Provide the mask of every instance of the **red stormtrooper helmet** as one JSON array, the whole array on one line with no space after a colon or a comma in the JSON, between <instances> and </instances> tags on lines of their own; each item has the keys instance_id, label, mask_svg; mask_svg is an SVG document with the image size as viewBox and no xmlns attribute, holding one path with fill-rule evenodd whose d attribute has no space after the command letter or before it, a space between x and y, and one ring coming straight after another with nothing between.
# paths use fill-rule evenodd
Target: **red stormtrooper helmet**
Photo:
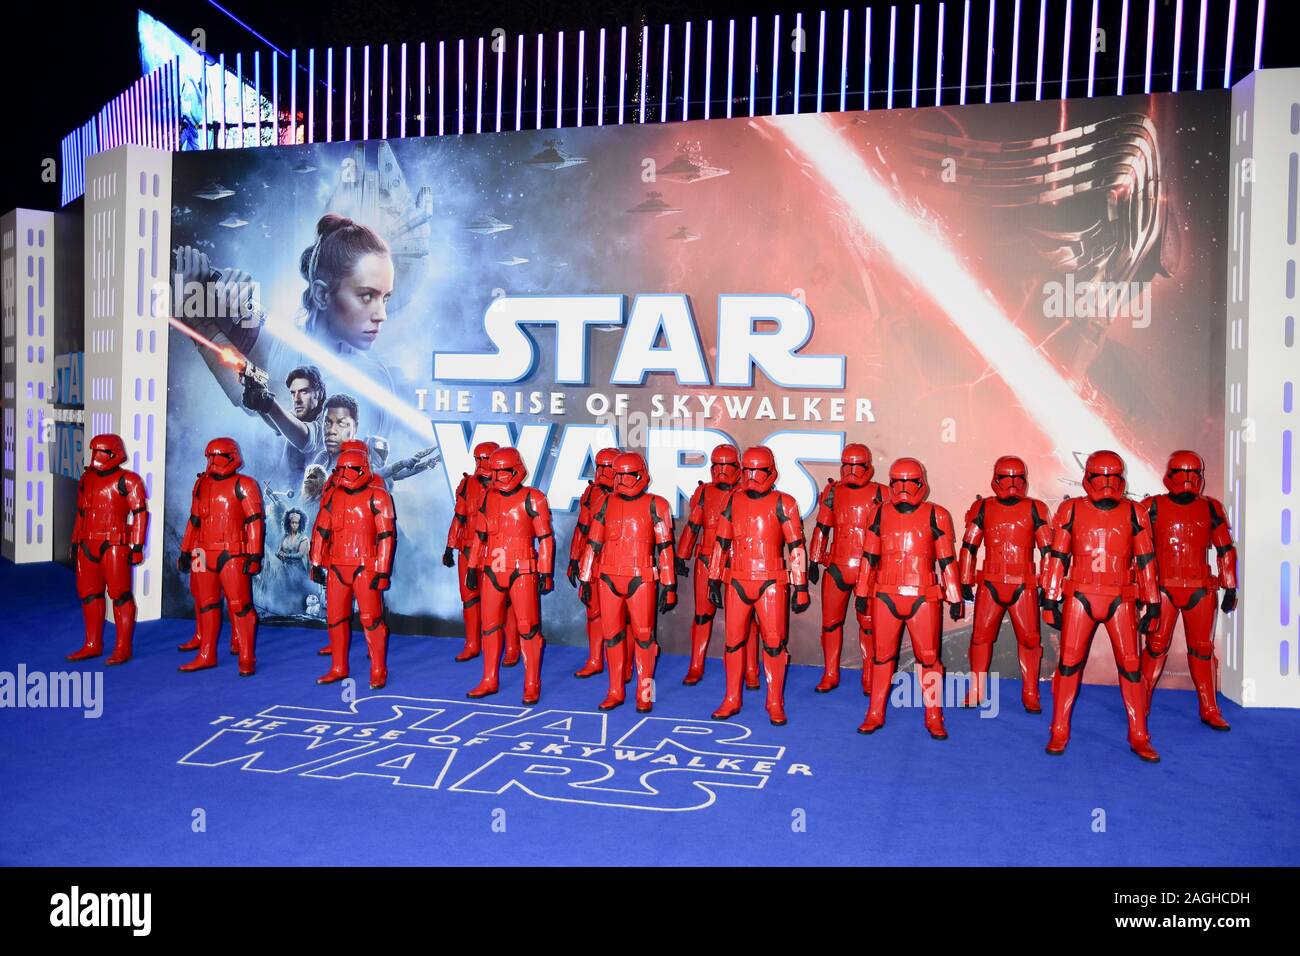
<instances>
[{"instance_id":1,"label":"red stormtrooper helmet","mask_svg":"<svg viewBox=\"0 0 1300 956\"><path fill-rule=\"evenodd\" d=\"M894 462L890 469L889 484L892 503L918 505L924 501L928 495L929 489L925 468L919 460L912 458L901 458Z\"/></svg>"},{"instance_id":2,"label":"red stormtrooper helmet","mask_svg":"<svg viewBox=\"0 0 1300 956\"><path fill-rule=\"evenodd\" d=\"M510 447L500 447L493 453L490 462L493 486L497 491L508 494L513 492L521 486L527 474L527 470L517 449Z\"/></svg>"},{"instance_id":3,"label":"red stormtrooper helmet","mask_svg":"<svg viewBox=\"0 0 1300 956\"><path fill-rule=\"evenodd\" d=\"M777 481L778 475L772 450L763 446L754 446L744 452L741 465L748 490L764 493L771 490Z\"/></svg>"},{"instance_id":4,"label":"red stormtrooper helmet","mask_svg":"<svg viewBox=\"0 0 1300 956\"><path fill-rule=\"evenodd\" d=\"M604 448L597 453L595 459L595 483L608 490L614 489L615 479L614 465L621 452L619 448Z\"/></svg>"},{"instance_id":5,"label":"red stormtrooper helmet","mask_svg":"<svg viewBox=\"0 0 1300 956\"><path fill-rule=\"evenodd\" d=\"M863 487L870 481L874 473L870 449L866 445L859 443L849 443L843 450L841 458L841 479L844 484L850 487Z\"/></svg>"},{"instance_id":6,"label":"red stormtrooper helmet","mask_svg":"<svg viewBox=\"0 0 1300 956\"><path fill-rule=\"evenodd\" d=\"M115 434L103 434L93 438L90 446L91 452L90 467L99 473L107 473L121 466L127 461L127 457L123 440Z\"/></svg>"},{"instance_id":7,"label":"red stormtrooper helmet","mask_svg":"<svg viewBox=\"0 0 1300 956\"><path fill-rule=\"evenodd\" d=\"M1172 494L1200 494L1204 488L1204 461L1196 452L1181 450L1173 453L1170 457L1164 479L1165 486Z\"/></svg>"},{"instance_id":8,"label":"red stormtrooper helmet","mask_svg":"<svg viewBox=\"0 0 1300 956\"><path fill-rule=\"evenodd\" d=\"M228 437L222 437L211 440L206 446L205 455L207 462L207 471L210 476L216 478L225 478L235 473L243 464L240 449L236 441Z\"/></svg>"},{"instance_id":9,"label":"red stormtrooper helmet","mask_svg":"<svg viewBox=\"0 0 1300 956\"><path fill-rule=\"evenodd\" d=\"M1125 463L1117 453L1108 450L1096 451L1087 458L1084 471L1083 486L1089 499L1094 502L1119 501L1124 497L1126 487L1125 472Z\"/></svg>"},{"instance_id":10,"label":"red stormtrooper helmet","mask_svg":"<svg viewBox=\"0 0 1300 956\"><path fill-rule=\"evenodd\" d=\"M729 486L734 485L740 476L740 454L736 446L729 444L720 444L713 449L710 457L711 465L711 478L716 484Z\"/></svg>"},{"instance_id":11,"label":"red stormtrooper helmet","mask_svg":"<svg viewBox=\"0 0 1300 956\"><path fill-rule=\"evenodd\" d=\"M1001 456L995 463L991 486L998 499L1021 499L1027 495L1027 469L1023 460L1015 456Z\"/></svg>"},{"instance_id":12,"label":"red stormtrooper helmet","mask_svg":"<svg viewBox=\"0 0 1300 956\"><path fill-rule=\"evenodd\" d=\"M369 453L363 449L345 447L340 452L334 471L334 479L336 484L346 489L357 490L364 487L370 482L371 476Z\"/></svg>"},{"instance_id":13,"label":"red stormtrooper helmet","mask_svg":"<svg viewBox=\"0 0 1300 956\"><path fill-rule=\"evenodd\" d=\"M634 498L640 495L649 484L649 477L645 462L639 453L625 452L618 455L613 464L612 468L614 475L614 490L623 498Z\"/></svg>"},{"instance_id":14,"label":"red stormtrooper helmet","mask_svg":"<svg viewBox=\"0 0 1300 956\"><path fill-rule=\"evenodd\" d=\"M500 446L494 442L488 441L477 444L472 451L475 462L475 476L486 479L491 477L491 470L490 463L492 455Z\"/></svg>"}]
</instances>

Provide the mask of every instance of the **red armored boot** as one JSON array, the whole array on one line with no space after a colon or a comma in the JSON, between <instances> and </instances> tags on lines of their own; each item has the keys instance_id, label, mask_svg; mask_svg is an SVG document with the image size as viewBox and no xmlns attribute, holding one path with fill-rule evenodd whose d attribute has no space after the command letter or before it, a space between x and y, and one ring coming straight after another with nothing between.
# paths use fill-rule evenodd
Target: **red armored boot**
<instances>
[{"instance_id":1,"label":"red armored boot","mask_svg":"<svg viewBox=\"0 0 1300 956\"><path fill-rule=\"evenodd\" d=\"M617 448L604 448L595 455L595 478L588 484L579 500L579 513L571 543L569 561L566 575L573 586L578 587L580 596L587 593L589 599L581 598L585 608L589 652L587 660L574 676L580 678L586 678L604 671L605 636L600 621L600 601L592 588L581 589L578 578L580 562L589 536L591 523L605 496L612 490L614 482L613 463L620 453Z\"/></svg>"},{"instance_id":2,"label":"red armored boot","mask_svg":"<svg viewBox=\"0 0 1300 956\"><path fill-rule=\"evenodd\" d=\"M1087 458L1083 483L1087 497L1063 500L1052 524L1052 542L1042 568L1043 604L1049 626L1062 628L1060 662L1053 684L1053 719L1047 753L1061 755L1069 742L1071 714L1093 637L1099 625L1104 625L1112 643L1120 680L1120 689L1127 712L1130 748L1142 759L1153 763L1160 759L1150 742L1146 721L1147 695L1141 668L1139 632L1151 633L1158 626L1161 609L1148 513L1125 497L1125 462L1112 451L1097 451Z\"/></svg>"},{"instance_id":3,"label":"red armored boot","mask_svg":"<svg viewBox=\"0 0 1300 956\"><path fill-rule=\"evenodd\" d=\"M956 565L955 536L950 512L928 501L929 485L924 467L917 459L901 458L891 466L888 499L871 510L863 539L865 570L854 587L859 611L869 604L874 625L874 640L870 707L858 732L870 735L884 725L891 681L897 665L903 631L907 632L920 668L925 727L933 739L947 740L942 711L943 667L941 659L943 602L948 602L953 620L959 620L964 612Z\"/></svg>"},{"instance_id":4,"label":"red armored boot","mask_svg":"<svg viewBox=\"0 0 1300 956\"><path fill-rule=\"evenodd\" d=\"M467 661L479 656L481 643L481 596L477 590L472 590L466 585L467 557L470 542L469 520L478 509L490 483L490 458L499 446L494 442L481 442L474 447L475 470L473 474L464 474L456 489L453 519L449 527L442 563L448 568L457 567L465 630L465 644L454 660L458 662ZM462 556L458 566L454 556L458 553Z\"/></svg>"},{"instance_id":5,"label":"red armored boot","mask_svg":"<svg viewBox=\"0 0 1300 956\"><path fill-rule=\"evenodd\" d=\"M72 662L101 655L104 623L104 591L112 601L116 636L115 648L105 664L119 664L130 660L136 611L132 588L133 567L142 561L148 525L147 492L141 476L122 467L128 458L121 437L109 434L93 437L90 447L90 462L79 480L77 512L72 537L77 592L83 605L84 639L82 647L66 657Z\"/></svg>"},{"instance_id":6,"label":"red armored boot","mask_svg":"<svg viewBox=\"0 0 1300 956\"><path fill-rule=\"evenodd\" d=\"M1150 520L1156 551L1156 563L1162 606L1157 630L1149 635L1142 658L1143 676L1149 699L1161 677L1177 619L1182 618L1187 645L1189 670L1198 696L1200 719L1213 729L1223 731L1231 729L1218 708L1216 687L1217 671L1214 644L1219 588L1223 587L1222 611L1234 612L1237 602L1236 552L1225 509L1218 500L1204 496L1204 462L1197 453L1183 450L1171 454L1164 481L1170 493L1146 499L1142 505ZM1218 575L1212 574L1206 560L1210 547L1216 551Z\"/></svg>"},{"instance_id":7,"label":"red armored boot","mask_svg":"<svg viewBox=\"0 0 1300 956\"><path fill-rule=\"evenodd\" d=\"M725 650L726 694L722 704L712 715L714 719L727 719L740 711L744 645L749 638L751 623L756 621L762 645L764 672L768 682L766 706L771 724L779 726L787 723L783 694L788 663L788 612L802 613L810 604L807 576L807 558L799 510L793 497L776 489L777 473L772 450L761 446L748 449L742 458L743 481L725 503L715 530L714 550L709 561L711 600L725 610Z\"/></svg>"},{"instance_id":8,"label":"red armored boot","mask_svg":"<svg viewBox=\"0 0 1300 956\"><path fill-rule=\"evenodd\" d=\"M677 574L684 577L689 574L691 561L695 564L694 602L695 612L691 630L691 647L688 667L683 684L696 685L703 677L708 647L718 607L710 600L708 587L709 575L708 560L712 553L718 518L725 503L740 477L739 450L732 444L719 444L711 453L711 482L700 482L691 498L687 523L681 534L677 549ZM757 648L754 644L752 675L757 679Z\"/></svg>"},{"instance_id":9,"label":"red armored boot","mask_svg":"<svg viewBox=\"0 0 1300 956\"><path fill-rule=\"evenodd\" d=\"M818 583L819 565L826 565L826 576L822 583L822 644L824 667L822 677L814 689L819 693L829 692L839 685L844 624L860 571L866 522L873 509L883 500L884 486L871 480L873 472L870 450L863 444L853 443L845 446L841 460L840 481L830 480L821 494L816 523L809 546L809 577L812 584ZM864 693L869 690L867 663L871 657L872 624L869 605L867 612L859 617L859 641L864 663L862 681Z\"/></svg>"},{"instance_id":10,"label":"red armored boot","mask_svg":"<svg viewBox=\"0 0 1300 956\"><path fill-rule=\"evenodd\" d=\"M349 676L348 656L354 599L365 635L370 661L370 688L381 689L387 681L386 651L388 634L383 595L390 585L396 546L396 516L392 498L382 481L375 482L367 452L347 447L341 451L333 474L330 507L319 510L313 529L310 556L312 579L326 585L326 610L332 661L330 670L317 681L325 685Z\"/></svg>"},{"instance_id":11,"label":"red armored boot","mask_svg":"<svg viewBox=\"0 0 1300 956\"><path fill-rule=\"evenodd\" d=\"M230 610L232 642L240 656L239 674L250 677L255 671L255 650L257 618L252 599L252 576L260 571L265 541L265 518L259 485L253 478L237 473L243 462L238 444L231 438L217 438L208 443L205 452L207 467L198 477L193 488L189 520L184 531L177 565L182 574L191 574L191 589L194 596L199 644L197 657L178 668L186 673L216 667L223 596Z\"/></svg>"},{"instance_id":12,"label":"red armored boot","mask_svg":"<svg viewBox=\"0 0 1300 956\"><path fill-rule=\"evenodd\" d=\"M650 478L641 454L624 452L613 462L614 482L612 492L602 497L592 520L578 571L585 601L597 602L610 664L609 692L598 707L607 711L623 704L625 683L621 678L629 657L634 660L638 678L635 697L637 712L650 712L654 698L654 672L658 649L655 624L657 613L663 614L676 606L676 569L671 512L665 498L647 493Z\"/></svg>"},{"instance_id":13,"label":"red armored boot","mask_svg":"<svg viewBox=\"0 0 1300 956\"><path fill-rule=\"evenodd\" d=\"M987 679L994 646L1004 615L1009 614L1017 642L1022 685L1022 704L1029 713L1040 713L1039 677L1042 648L1034 548L1046 552L1051 542L1051 527L1046 504L1028 497L1027 470L1022 459L1006 455L996 461L992 482L995 498L977 498L966 513L966 527L959 563L963 597L974 604L970 652L971 688L964 705L974 708L987 698ZM976 571L976 561L982 544L984 551L983 564Z\"/></svg>"},{"instance_id":14,"label":"red armored boot","mask_svg":"<svg viewBox=\"0 0 1300 956\"><path fill-rule=\"evenodd\" d=\"M468 584L482 593L483 652L484 672L482 681L467 693L472 699L498 693L501 652L508 614L512 616L518 631L524 667L523 704L536 704L540 698L540 668L544 643L540 617L540 596L553 590L554 539L549 506L541 491L523 484L527 471L517 449L505 447L494 452L491 459L492 481L473 520Z\"/></svg>"}]
</instances>

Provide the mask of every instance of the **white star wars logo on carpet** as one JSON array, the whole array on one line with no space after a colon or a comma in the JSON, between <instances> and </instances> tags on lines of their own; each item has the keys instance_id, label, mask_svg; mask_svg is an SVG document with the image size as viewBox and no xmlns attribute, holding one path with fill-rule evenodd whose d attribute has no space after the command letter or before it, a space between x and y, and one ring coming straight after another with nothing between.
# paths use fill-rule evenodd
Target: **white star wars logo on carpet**
<instances>
[{"instance_id":1,"label":"white star wars logo on carpet","mask_svg":"<svg viewBox=\"0 0 1300 956\"><path fill-rule=\"evenodd\" d=\"M251 772L294 775L321 780L381 779L397 786L497 795L515 789L545 800L661 811L699 810L713 804L719 788L761 789L776 774L812 776L808 765L786 762L784 746L747 743L752 731L739 723L645 715L636 717L628 729L614 732L610 721L629 719L624 715L379 694L355 700L341 711L275 704L248 718L222 715L211 722L217 732L178 761L185 766L234 767Z\"/></svg>"}]
</instances>

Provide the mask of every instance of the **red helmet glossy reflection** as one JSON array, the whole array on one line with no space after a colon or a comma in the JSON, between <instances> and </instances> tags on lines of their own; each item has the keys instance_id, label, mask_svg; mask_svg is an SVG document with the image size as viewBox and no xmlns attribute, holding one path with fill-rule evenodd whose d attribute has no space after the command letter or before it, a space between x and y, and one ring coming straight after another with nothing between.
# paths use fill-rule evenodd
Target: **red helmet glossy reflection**
<instances>
[{"instance_id":1,"label":"red helmet glossy reflection","mask_svg":"<svg viewBox=\"0 0 1300 956\"><path fill-rule=\"evenodd\" d=\"M1173 453L1170 457L1164 479L1165 486L1172 493L1187 493L1200 494L1204 488L1204 461L1197 453L1187 450L1180 450Z\"/></svg>"},{"instance_id":2,"label":"red helmet glossy reflection","mask_svg":"<svg viewBox=\"0 0 1300 956\"><path fill-rule=\"evenodd\" d=\"M1117 501L1123 498L1126 489L1125 464L1121 457L1113 451L1104 450L1095 452L1087 458L1084 471L1083 486L1088 498L1095 502Z\"/></svg>"},{"instance_id":3,"label":"red helmet glossy reflection","mask_svg":"<svg viewBox=\"0 0 1300 956\"><path fill-rule=\"evenodd\" d=\"M648 471L644 460L639 453L625 452L618 455L613 464L612 468L614 475L614 491L624 497L635 497L645 490L649 483Z\"/></svg>"},{"instance_id":4,"label":"red helmet glossy reflection","mask_svg":"<svg viewBox=\"0 0 1300 956\"><path fill-rule=\"evenodd\" d=\"M922 503L928 495L929 489L925 468L919 460L912 458L900 458L891 465L889 485L892 502L916 505Z\"/></svg>"},{"instance_id":5,"label":"red helmet glossy reflection","mask_svg":"<svg viewBox=\"0 0 1300 956\"><path fill-rule=\"evenodd\" d=\"M719 444L713 449L710 457L711 467L711 477L713 482L722 485L734 485L741 476L739 448L731 444Z\"/></svg>"},{"instance_id":6,"label":"red helmet glossy reflection","mask_svg":"<svg viewBox=\"0 0 1300 956\"><path fill-rule=\"evenodd\" d=\"M90 446L90 467L99 472L107 472L121 466L127 461L127 457L124 443L120 436L113 434L103 434L93 437Z\"/></svg>"},{"instance_id":7,"label":"red helmet glossy reflection","mask_svg":"<svg viewBox=\"0 0 1300 956\"><path fill-rule=\"evenodd\" d=\"M477 444L472 451L475 462L475 475L482 478L489 478L491 474L490 462L492 454L500 447L497 442L486 441Z\"/></svg>"},{"instance_id":8,"label":"red helmet glossy reflection","mask_svg":"<svg viewBox=\"0 0 1300 956\"><path fill-rule=\"evenodd\" d=\"M337 485L350 490L357 490L366 486L371 480L370 458L367 450L345 447L340 452L334 471L334 480Z\"/></svg>"},{"instance_id":9,"label":"red helmet glossy reflection","mask_svg":"<svg viewBox=\"0 0 1300 956\"><path fill-rule=\"evenodd\" d=\"M849 443L843 450L841 458L841 479L843 483L851 487L863 487L870 481L874 473L870 449L866 445L859 443Z\"/></svg>"},{"instance_id":10,"label":"red helmet glossy reflection","mask_svg":"<svg viewBox=\"0 0 1300 956\"><path fill-rule=\"evenodd\" d=\"M1018 456L1001 456L995 463L991 486L998 499L1019 499L1026 497L1028 489L1026 464Z\"/></svg>"},{"instance_id":11,"label":"red helmet glossy reflection","mask_svg":"<svg viewBox=\"0 0 1300 956\"><path fill-rule=\"evenodd\" d=\"M751 491L766 492L772 489L777 481L778 475L773 454L769 448L762 446L755 446L746 450L743 455L741 465L746 486Z\"/></svg>"},{"instance_id":12,"label":"red helmet glossy reflection","mask_svg":"<svg viewBox=\"0 0 1300 956\"><path fill-rule=\"evenodd\" d=\"M214 477L221 478L234 474L242 465L242 458L239 446L234 440L228 437L222 437L211 440L206 446L205 453L208 474Z\"/></svg>"},{"instance_id":13,"label":"red helmet glossy reflection","mask_svg":"<svg viewBox=\"0 0 1300 956\"><path fill-rule=\"evenodd\" d=\"M493 486L496 490L507 493L512 492L521 486L527 475L527 470L517 449L510 447L501 447L493 453L490 462Z\"/></svg>"},{"instance_id":14,"label":"red helmet glossy reflection","mask_svg":"<svg viewBox=\"0 0 1300 956\"><path fill-rule=\"evenodd\" d=\"M615 484L614 463L621 453L619 448L604 448L599 451L595 458L595 483L608 490L613 489Z\"/></svg>"}]
</instances>

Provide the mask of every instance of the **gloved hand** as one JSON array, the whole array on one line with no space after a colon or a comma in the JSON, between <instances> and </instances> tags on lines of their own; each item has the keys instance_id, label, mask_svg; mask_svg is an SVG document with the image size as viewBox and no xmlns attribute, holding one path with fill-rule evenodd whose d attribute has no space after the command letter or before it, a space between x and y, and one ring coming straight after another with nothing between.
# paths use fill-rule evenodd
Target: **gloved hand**
<instances>
[{"instance_id":1,"label":"gloved hand","mask_svg":"<svg viewBox=\"0 0 1300 956\"><path fill-rule=\"evenodd\" d=\"M391 582L391 575L387 573L375 573L371 583L371 588L381 591L385 591L389 589Z\"/></svg>"},{"instance_id":2,"label":"gloved hand","mask_svg":"<svg viewBox=\"0 0 1300 956\"><path fill-rule=\"evenodd\" d=\"M1141 608L1138 627L1140 633L1149 634L1155 633L1159 625L1159 620L1161 612L1161 603L1157 601L1149 604L1139 604Z\"/></svg>"},{"instance_id":3,"label":"gloved hand","mask_svg":"<svg viewBox=\"0 0 1300 956\"><path fill-rule=\"evenodd\" d=\"M271 391L255 382L250 381L245 383L242 399L243 405L250 410L260 413L269 413L275 404L275 396Z\"/></svg>"},{"instance_id":4,"label":"gloved hand","mask_svg":"<svg viewBox=\"0 0 1300 956\"><path fill-rule=\"evenodd\" d=\"M808 579L810 583L815 585L819 582L820 574L820 566L815 562L809 562L808 569Z\"/></svg>"},{"instance_id":5,"label":"gloved hand","mask_svg":"<svg viewBox=\"0 0 1300 956\"><path fill-rule=\"evenodd\" d=\"M576 559L571 559L568 563L566 571L566 575L571 585L576 587L578 583L579 563Z\"/></svg>"},{"instance_id":6,"label":"gloved hand","mask_svg":"<svg viewBox=\"0 0 1300 956\"><path fill-rule=\"evenodd\" d=\"M543 574L539 576L540 592L542 595L550 593L554 588L554 578L553 574Z\"/></svg>"},{"instance_id":7,"label":"gloved hand","mask_svg":"<svg viewBox=\"0 0 1300 956\"><path fill-rule=\"evenodd\" d=\"M962 596L964 601L973 602L975 601L975 595L974 586L969 584L963 584L961 587Z\"/></svg>"},{"instance_id":8,"label":"gloved hand","mask_svg":"<svg viewBox=\"0 0 1300 956\"><path fill-rule=\"evenodd\" d=\"M262 556L258 555L256 556L249 556L246 566L246 572L251 575L259 574L262 567Z\"/></svg>"},{"instance_id":9,"label":"gloved hand","mask_svg":"<svg viewBox=\"0 0 1300 956\"><path fill-rule=\"evenodd\" d=\"M1234 587L1230 588L1225 588L1221 604L1221 610L1226 613L1232 613L1237 608L1238 599L1237 588Z\"/></svg>"},{"instance_id":10,"label":"gloved hand","mask_svg":"<svg viewBox=\"0 0 1300 956\"><path fill-rule=\"evenodd\" d=\"M1060 600L1049 600L1045 596L1040 599L1040 605L1043 610L1043 621L1050 627L1059 631L1062 627L1062 606Z\"/></svg>"},{"instance_id":11,"label":"gloved hand","mask_svg":"<svg viewBox=\"0 0 1300 956\"><path fill-rule=\"evenodd\" d=\"M310 568L310 577L316 584L325 585L327 581L327 571L323 566L315 565Z\"/></svg>"},{"instance_id":12,"label":"gloved hand","mask_svg":"<svg viewBox=\"0 0 1300 956\"><path fill-rule=\"evenodd\" d=\"M862 615L866 615L868 612L868 598L865 596L857 596L855 600L855 609L857 614Z\"/></svg>"},{"instance_id":13,"label":"gloved hand","mask_svg":"<svg viewBox=\"0 0 1300 956\"><path fill-rule=\"evenodd\" d=\"M662 587L660 590L657 610L660 615L672 610L677 606L677 593L675 587Z\"/></svg>"},{"instance_id":14,"label":"gloved hand","mask_svg":"<svg viewBox=\"0 0 1300 956\"><path fill-rule=\"evenodd\" d=\"M182 574L188 574L192 569L193 561L193 557L191 552L182 551L178 556L177 561L177 569Z\"/></svg>"},{"instance_id":15,"label":"gloved hand","mask_svg":"<svg viewBox=\"0 0 1300 956\"><path fill-rule=\"evenodd\" d=\"M684 559L678 556L675 560L675 564L676 574L680 577L688 577L690 570L689 563Z\"/></svg>"},{"instance_id":16,"label":"gloved hand","mask_svg":"<svg viewBox=\"0 0 1300 956\"><path fill-rule=\"evenodd\" d=\"M710 579L708 586L708 594L710 602L717 608L722 608L724 603L723 599L722 584L721 579Z\"/></svg>"},{"instance_id":17,"label":"gloved hand","mask_svg":"<svg viewBox=\"0 0 1300 956\"><path fill-rule=\"evenodd\" d=\"M132 546L130 553L130 563L133 565L140 565L143 561L143 548L140 546Z\"/></svg>"},{"instance_id":18,"label":"gloved hand","mask_svg":"<svg viewBox=\"0 0 1300 956\"><path fill-rule=\"evenodd\" d=\"M592 586L590 582L580 581L578 585L578 589L580 600L584 605L589 605L592 599Z\"/></svg>"},{"instance_id":19,"label":"gloved hand","mask_svg":"<svg viewBox=\"0 0 1300 956\"><path fill-rule=\"evenodd\" d=\"M442 564L446 567L451 568L455 566L454 553L454 549L450 547L446 547L442 556Z\"/></svg>"},{"instance_id":20,"label":"gloved hand","mask_svg":"<svg viewBox=\"0 0 1300 956\"><path fill-rule=\"evenodd\" d=\"M796 585L794 591L792 609L795 614L800 614L809 607L811 602L809 590L807 585Z\"/></svg>"},{"instance_id":21,"label":"gloved hand","mask_svg":"<svg viewBox=\"0 0 1300 956\"><path fill-rule=\"evenodd\" d=\"M964 617L964 601L960 601L949 604L949 616L954 622L959 621Z\"/></svg>"},{"instance_id":22,"label":"gloved hand","mask_svg":"<svg viewBox=\"0 0 1300 956\"><path fill-rule=\"evenodd\" d=\"M472 567L466 570L465 582L467 589L473 591L479 589L479 570Z\"/></svg>"}]
</instances>

